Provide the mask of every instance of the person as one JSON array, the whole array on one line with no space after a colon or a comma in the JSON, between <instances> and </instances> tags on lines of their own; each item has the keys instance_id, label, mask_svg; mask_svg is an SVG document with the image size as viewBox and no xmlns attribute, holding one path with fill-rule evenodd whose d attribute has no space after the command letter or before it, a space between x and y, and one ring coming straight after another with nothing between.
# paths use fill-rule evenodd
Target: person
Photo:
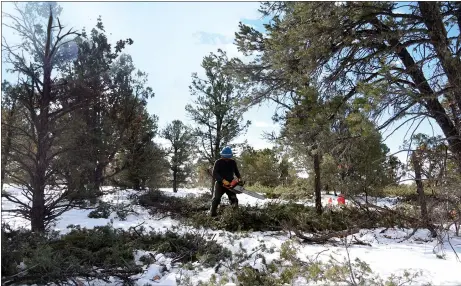
<instances>
[{"instance_id":1,"label":"person","mask_svg":"<svg viewBox=\"0 0 461 286\"><path fill-rule=\"evenodd\" d=\"M213 168L212 174L215 181L214 190L212 199L211 208L210 212L213 217L217 216L217 209L221 201L222 196L226 193L232 206L237 207L238 205L238 201L236 193L224 187L229 186L234 178L234 174L240 182L241 180L241 176L237 166L236 161L232 159L233 155L232 150L229 146L225 146L222 150L220 154L221 158L216 161Z\"/></svg>"}]
</instances>

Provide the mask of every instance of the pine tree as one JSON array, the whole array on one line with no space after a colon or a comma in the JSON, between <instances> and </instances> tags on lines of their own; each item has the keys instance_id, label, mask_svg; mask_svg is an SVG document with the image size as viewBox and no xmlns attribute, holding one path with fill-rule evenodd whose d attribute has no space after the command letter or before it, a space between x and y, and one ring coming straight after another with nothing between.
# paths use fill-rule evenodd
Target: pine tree
<instances>
[{"instance_id":1,"label":"pine tree","mask_svg":"<svg viewBox=\"0 0 461 286\"><path fill-rule=\"evenodd\" d=\"M115 175L116 180L112 180L115 185L131 188L138 190L142 190L148 187L156 187L162 184L162 177L165 173L166 167L165 161L166 157L165 151L159 147L153 140L157 133L157 117L149 115L144 105L139 104L136 110L136 118L129 127L127 138L123 143L120 150L117 152L119 159L110 164L115 166L115 170L107 171L109 179Z\"/></svg>"},{"instance_id":2,"label":"pine tree","mask_svg":"<svg viewBox=\"0 0 461 286\"><path fill-rule=\"evenodd\" d=\"M192 172L192 165L190 161L193 158L196 141L191 128L185 125L179 120L175 120L167 125L162 132L162 137L166 139L170 142L171 146L168 151L170 158L170 169L172 173L172 180L173 191L176 192L179 186L186 183Z\"/></svg>"},{"instance_id":3,"label":"pine tree","mask_svg":"<svg viewBox=\"0 0 461 286\"><path fill-rule=\"evenodd\" d=\"M21 134L15 139L23 139L10 145L9 153L15 155L8 158L23 169L23 174L10 174L11 181L25 187L24 194L31 199L31 205L21 202L16 198L7 193L2 194L6 199L20 205L19 209L9 210L30 220L32 231L43 232L50 221L68 209L72 205L67 200L70 194L69 190L54 192L47 196L45 192L47 188L53 189L57 185L56 176L59 171L54 164L59 156L66 151L55 146L58 139L67 136L66 123L66 117L72 110L72 103L66 105L60 104L66 100L71 100L62 90L66 83L52 77L53 72L62 71L69 62L68 52L72 45L70 41L79 35L71 29L65 32L57 17L62 9L55 3L26 3L24 9L15 3L17 16L6 13L2 13L9 22L4 25L11 28L21 36L23 42L19 51L14 48L3 38L2 46L6 55L6 62L13 66L12 71L20 73L22 78L18 88L18 92L13 93L15 102L24 109L25 117L21 120L16 121L12 128ZM31 60L26 60L29 55Z\"/></svg>"},{"instance_id":4,"label":"pine tree","mask_svg":"<svg viewBox=\"0 0 461 286\"><path fill-rule=\"evenodd\" d=\"M109 43L104 31L103 21L99 18L95 27L89 35L83 32L78 42L79 53L67 80L75 84L70 86L68 92L81 96L86 93L90 97L86 105L76 110L72 114L78 122L73 126L76 137L74 144L80 141L79 147L73 150L67 159L73 165L67 171L66 177L75 181L75 185L82 193L85 198L95 198L102 194L100 188L106 180L121 172L129 165L127 160L117 167L111 167L114 163L116 157L122 152L132 152L137 148L142 148L139 144L144 144L154 137L156 133L157 118L148 116L145 111L147 100L153 96L152 88L144 86L147 81L147 74L137 71L130 55L121 54L126 45L134 44L131 39L119 40L114 49ZM74 173L75 166L79 166L79 173ZM140 182L134 184L136 188L141 187ZM139 129L140 123L144 124L143 129ZM138 143L143 138L145 139L145 143ZM131 158L137 155L131 154Z\"/></svg>"}]
</instances>

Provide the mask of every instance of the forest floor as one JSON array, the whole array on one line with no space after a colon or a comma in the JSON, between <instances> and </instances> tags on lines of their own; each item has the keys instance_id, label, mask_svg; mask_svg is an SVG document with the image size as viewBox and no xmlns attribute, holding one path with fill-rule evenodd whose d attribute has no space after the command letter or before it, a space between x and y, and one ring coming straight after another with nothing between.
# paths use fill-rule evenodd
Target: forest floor
<instances>
[{"instance_id":1,"label":"forest floor","mask_svg":"<svg viewBox=\"0 0 461 286\"><path fill-rule=\"evenodd\" d=\"M102 201L115 205L119 204L132 205L133 212L121 220L114 211L106 218L89 218L90 210L72 209L62 215L51 228L62 234L70 233L69 225L78 225L82 228L92 229L98 226L110 225L114 228L129 230L141 225L146 229L161 232L173 231L178 234L199 233L231 251L234 257L239 257L238 263L221 261L215 265L203 266L199 260L186 264L177 262L167 253L162 253L154 250L138 249L133 252L135 262L142 267L143 272L133 276L137 285L197 285L201 282L205 285L239 285L235 272L247 266L264 272L270 263L281 259L284 246L288 243L296 252L295 256L302 261L307 261L313 257L317 260L326 262L332 257L340 261L354 261L358 258L368 264L373 274L385 280L393 275L404 275L405 270L412 273L421 272L409 285L421 285L428 282L434 285L461 285L461 263L457 257L461 252L461 238L455 236L450 231L445 238L431 238L427 230L419 229L408 239L404 240L414 230L403 228L388 228L360 229L359 232L342 239L333 239L331 243L321 244L306 243L286 231L231 231L192 226L185 224L176 217L154 213L151 209L138 205L133 205L133 196L136 192L129 190L113 190L102 197ZM181 198L192 198L206 194L208 190L198 189L180 189L176 194L170 189L160 189L161 193L166 196ZM284 203L280 200L259 200L243 194L238 195L240 206L259 206L269 203ZM2 222L9 224L12 229L31 228L27 220L2 214ZM399 203L397 198L371 198L373 202L383 207L393 208ZM94 280L85 285L119 285L120 281L115 277L109 282ZM314 285L301 277L294 277L290 285ZM16 194L22 201L27 199L20 194L20 189L6 185L6 191ZM337 208L335 196L324 195L322 199L323 205L328 205L331 197L334 204L330 208ZM227 277L225 282L209 283L213 276ZM147 254L154 258L148 264L140 262L140 258ZM2 209L11 209L15 205L2 199ZM313 205L312 200L297 201L298 204ZM352 244L352 241L360 241L360 244ZM203 210L203 216L207 216L207 212ZM106 193L112 188L105 188ZM227 203L223 197L223 204Z\"/></svg>"}]
</instances>

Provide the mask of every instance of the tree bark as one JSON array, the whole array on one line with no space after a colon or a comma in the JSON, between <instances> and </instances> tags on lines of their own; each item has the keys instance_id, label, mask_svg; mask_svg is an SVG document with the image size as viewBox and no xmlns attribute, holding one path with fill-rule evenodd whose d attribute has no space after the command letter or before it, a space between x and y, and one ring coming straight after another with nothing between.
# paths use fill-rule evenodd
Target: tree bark
<instances>
[{"instance_id":1,"label":"tree bark","mask_svg":"<svg viewBox=\"0 0 461 286\"><path fill-rule=\"evenodd\" d=\"M31 217L31 228L32 232L44 232L45 230L45 208L44 189L37 185L34 189L32 198Z\"/></svg>"},{"instance_id":2,"label":"tree bark","mask_svg":"<svg viewBox=\"0 0 461 286\"><path fill-rule=\"evenodd\" d=\"M175 192L177 192L177 170L178 169L174 168L173 173L173 192L177 193Z\"/></svg>"},{"instance_id":3,"label":"tree bark","mask_svg":"<svg viewBox=\"0 0 461 286\"><path fill-rule=\"evenodd\" d=\"M436 2L424 2L420 1L418 3L422 18L427 28L438 58L444 70L451 88L452 87L454 98L459 110L461 111L461 75L459 71L461 70L461 59L457 56L451 53L449 46L448 34L444 24L440 9L440 3Z\"/></svg>"},{"instance_id":4,"label":"tree bark","mask_svg":"<svg viewBox=\"0 0 461 286\"><path fill-rule=\"evenodd\" d=\"M451 150L455 156L459 170L461 170L461 134L449 117L445 110L439 101L434 95L434 92L427 81L421 69L417 65L406 48L400 48L400 51L397 53L404 64L409 74L417 85L419 90L425 97L425 99L421 99L424 105L441 128L447 140Z\"/></svg>"},{"instance_id":5,"label":"tree bark","mask_svg":"<svg viewBox=\"0 0 461 286\"><path fill-rule=\"evenodd\" d=\"M313 155L314 163L315 183L315 207L318 214L322 214L321 193L321 188L320 165L320 161L319 150L318 151L317 149Z\"/></svg>"},{"instance_id":6,"label":"tree bark","mask_svg":"<svg viewBox=\"0 0 461 286\"><path fill-rule=\"evenodd\" d=\"M51 48L51 38L52 22L53 20L51 12L48 23L43 70L44 70L43 79L43 89L39 103L40 113L37 118L37 124L36 124L38 140L34 175L33 182L33 189L31 213L31 230L34 232L45 232L45 199L46 173L48 165L47 158L47 154L50 147L48 133L49 135L49 110L51 99L51 75L52 67L50 50Z\"/></svg>"},{"instance_id":7,"label":"tree bark","mask_svg":"<svg viewBox=\"0 0 461 286\"><path fill-rule=\"evenodd\" d=\"M94 196L95 198L101 195L101 189L100 189L103 183L103 170L104 168L102 163L100 161L97 165L93 175L94 175L93 180L93 194L91 194L92 199Z\"/></svg>"},{"instance_id":8,"label":"tree bark","mask_svg":"<svg viewBox=\"0 0 461 286\"><path fill-rule=\"evenodd\" d=\"M436 234L434 229L431 225L429 220L427 207L425 194L424 193L424 187L422 181L422 171L420 159L418 157L417 151L412 153L411 158L411 159L415 174L415 181L417 188L418 197L421 210L421 216L424 224L431 232L434 237Z\"/></svg>"}]
</instances>

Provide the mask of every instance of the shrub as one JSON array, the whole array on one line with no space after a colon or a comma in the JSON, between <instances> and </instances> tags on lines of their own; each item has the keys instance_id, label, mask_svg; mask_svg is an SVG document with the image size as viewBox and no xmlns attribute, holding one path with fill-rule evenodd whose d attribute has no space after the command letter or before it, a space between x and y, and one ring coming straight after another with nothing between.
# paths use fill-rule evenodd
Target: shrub
<instances>
[{"instance_id":1,"label":"shrub","mask_svg":"<svg viewBox=\"0 0 461 286\"><path fill-rule=\"evenodd\" d=\"M121 203L114 206L113 205L113 209L114 209L118 219L122 221L124 221L128 218L127 217L129 214L134 212L133 208L134 207L130 204Z\"/></svg>"},{"instance_id":2,"label":"shrub","mask_svg":"<svg viewBox=\"0 0 461 286\"><path fill-rule=\"evenodd\" d=\"M8 276L16 274L19 271L18 266L24 261L24 257L29 253L30 249L36 247L36 245L39 241L44 240L43 236L29 231L25 229L13 230L6 224L2 224L1 243L1 270L2 276Z\"/></svg>"},{"instance_id":3,"label":"shrub","mask_svg":"<svg viewBox=\"0 0 461 286\"><path fill-rule=\"evenodd\" d=\"M152 214L167 214L178 219L191 217L193 215L197 213L206 211L210 208L211 198L211 194L207 193L199 196L195 196L191 195L184 198L169 196L158 190L151 190L139 196L139 204L144 207L151 209Z\"/></svg>"},{"instance_id":4,"label":"shrub","mask_svg":"<svg viewBox=\"0 0 461 286\"><path fill-rule=\"evenodd\" d=\"M336 231L345 230L351 227L371 228L376 227L385 227L404 226L406 222L402 220L396 215L387 214L384 216L376 212L370 211L366 211L351 207L344 207L340 209L330 211L326 210L322 215L318 215L314 207L306 206L301 204L291 203L282 204L276 203L270 203L262 207L258 206L240 206L236 209L231 207L227 207L222 210L218 211L219 216L217 220L203 213L197 213L184 221L196 227L206 227L214 229L221 229L229 231L270 231L286 229L294 229L305 232Z\"/></svg>"},{"instance_id":5,"label":"shrub","mask_svg":"<svg viewBox=\"0 0 461 286\"><path fill-rule=\"evenodd\" d=\"M385 187L382 192L382 196L385 197L410 197L416 195L417 195L416 188L417 187L413 184L407 185L409 184L400 184L398 185L394 185ZM429 194L431 193L426 193Z\"/></svg>"},{"instance_id":6,"label":"shrub","mask_svg":"<svg viewBox=\"0 0 461 286\"><path fill-rule=\"evenodd\" d=\"M313 191L310 187L306 182L305 179L297 178L291 185L285 186L280 185L275 187L270 187L264 186L258 183L251 186L245 187L249 190L257 192L264 193L268 198L273 199L281 198L284 199L307 199L313 197Z\"/></svg>"},{"instance_id":7,"label":"shrub","mask_svg":"<svg viewBox=\"0 0 461 286\"><path fill-rule=\"evenodd\" d=\"M112 211L112 208L110 204L106 202L100 200L97 207L87 215L90 218L103 218L107 219L110 215Z\"/></svg>"},{"instance_id":8,"label":"shrub","mask_svg":"<svg viewBox=\"0 0 461 286\"><path fill-rule=\"evenodd\" d=\"M216 265L219 261L227 259L231 255L230 251L224 248L212 240L207 239L206 234L194 233L189 233L182 235L169 231L165 233L147 232L141 229L127 231L120 229L115 229L109 225L89 229L72 226L68 234L60 236L56 235L46 236L33 234L29 231L11 231L6 228L2 229L2 275L11 277L11 281L32 284L60 283L74 277L100 278L104 279L110 276L118 277L127 281L131 275L138 273L142 270L134 261L134 251L141 249L151 251L162 252L167 256L173 258L173 262L185 263L198 261L208 267ZM16 275L19 271L16 266L23 261L29 270L22 276Z\"/></svg>"},{"instance_id":9,"label":"shrub","mask_svg":"<svg viewBox=\"0 0 461 286\"><path fill-rule=\"evenodd\" d=\"M221 206L218 210L218 219L210 217L207 212L210 206L211 195L207 194L195 197L178 198L168 196L159 191L152 191L140 196L140 203L150 208L154 214L165 213L195 227L205 227L215 229L221 229L229 231L273 231L287 229L294 229L305 232L334 231L345 230L352 227L368 228L383 227L406 226L408 223L394 213L382 214L375 211L350 207L342 207L341 209L325 210L322 215L318 215L313 207L291 202L287 203L270 202L262 206L253 206L241 205L236 209L229 206Z\"/></svg>"},{"instance_id":10,"label":"shrub","mask_svg":"<svg viewBox=\"0 0 461 286\"><path fill-rule=\"evenodd\" d=\"M88 214L89 219L90 218L103 218L108 219L112 212L115 212L118 219L122 221L126 220L127 216L131 213L134 213L133 206L132 204L119 203L119 204L112 205L109 203L103 201L99 201L97 207Z\"/></svg>"},{"instance_id":11,"label":"shrub","mask_svg":"<svg viewBox=\"0 0 461 286\"><path fill-rule=\"evenodd\" d=\"M297 285L296 281L303 281L308 285L312 284L319 285L368 285L385 286L408 285L414 283L416 278L420 276L422 272L411 273L405 270L403 275L392 275L385 280L374 274L369 265L365 262L357 258L353 262L346 258L339 262L333 255L330 255L329 260L325 262L314 259L308 258L306 263L296 256L297 252L290 240L282 244L280 256L281 260L274 260L270 265L264 264L263 272L248 266L246 266L236 272L239 285L246 286L250 286Z\"/></svg>"}]
</instances>

